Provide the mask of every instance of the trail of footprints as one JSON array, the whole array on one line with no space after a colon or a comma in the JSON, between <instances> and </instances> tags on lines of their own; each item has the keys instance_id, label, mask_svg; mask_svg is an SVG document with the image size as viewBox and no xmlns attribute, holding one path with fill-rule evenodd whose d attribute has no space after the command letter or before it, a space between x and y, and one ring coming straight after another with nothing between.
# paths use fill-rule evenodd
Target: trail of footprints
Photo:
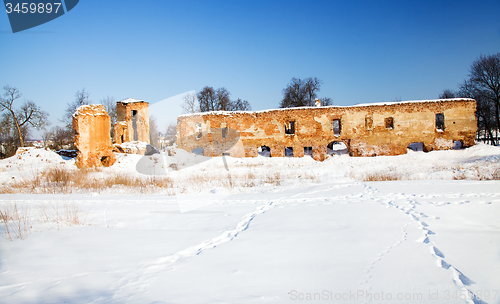
<instances>
[{"instance_id":1,"label":"trail of footprints","mask_svg":"<svg viewBox=\"0 0 500 304\"><path fill-rule=\"evenodd\" d=\"M366 284L368 284L372 276L371 277L371 272L373 269L376 263L378 262L388 253L394 248L402 244L407 238L407 234L406 227L409 225L407 224L402 227L402 235L401 239L394 244L388 247L381 253L377 255L377 257L370 265L367 269L366 274L366 278L364 282ZM368 285L368 291L371 291L372 287Z\"/></svg>"},{"instance_id":2,"label":"trail of footprints","mask_svg":"<svg viewBox=\"0 0 500 304\"><path fill-rule=\"evenodd\" d=\"M435 258L437 266L450 271L454 282L461 291L468 295L466 301L471 304L488 304L475 295L475 293L467 287L475 283L465 275L458 269L449 263L445 261L446 255L436 247L430 239L430 236L436 234L429 229L429 225L423 219L430 217L425 214L418 212L415 209L420 203L411 199L408 195L402 194L392 194L393 198L382 200L374 194L378 191L366 185L367 193L373 194L373 200L390 208L395 208L406 214L418 223L419 227L422 231L422 235L416 242L427 244L431 255ZM401 244L406 238L406 228L408 224L403 227L403 238L395 244L391 246L378 256L376 260L370 265L367 271L369 279L371 277L369 273L373 268L375 263L379 261L383 256L393 248ZM419 198L438 198L436 197L450 198L450 195L420 195ZM473 197L477 197L482 195L474 194L467 194L465 195L456 195L452 198ZM403 199L408 205L408 207L395 202L396 199ZM451 203L447 202L445 203L434 203L439 206ZM468 201L461 201L454 204L470 203ZM439 219L437 216L433 218ZM364 283L368 283L367 279Z\"/></svg>"},{"instance_id":3,"label":"trail of footprints","mask_svg":"<svg viewBox=\"0 0 500 304\"><path fill-rule=\"evenodd\" d=\"M334 196L328 195L324 197L311 197L311 194L317 194L324 191L328 193L331 189L316 190L276 199L259 206L252 212L244 216L242 221L237 224L235 228L224 232L216 237L168 256L160 258L144 267L144 272L126 275L117 285L117 292L112 299L122 298L126 295L120 294L120 290L133 293L146 291L148 284L157 273L166 269L175 269L176 262L184 258L198 255L205 250L211 249L232 240L248 228L255 216L262 214L272 208L279 207L286 201L288 207L303 203L323 201L330 205L329 201L338 203L369 199L391 208L395 208L406 214L419 224L422 234L417 241L428 245L430 253L435 257L437 266L450 271L454 282L461 290L469 295L467 302L471 304L488 304L476 296L468 287L474 283L457 268L445 261L446 255L435 246L430 239L434 232L428 228L428 224L423 220L427 215L416 211L417 201L411 200L409 195L401 194L392 194L390 199L377 197L378 190L372 188L365 184L356 183L347 185L338 185L331 188L341 188L362 185L366 190L362 193ZM387 253L407 240L407 229L408 223L402 227L402 236L397 242L387 248L371 263L366 272L366 278L364 283L368 285L373 268ZM438 195L423 195L413 196L419 198L450 198L450 196ZM469 195L465 194L453 198L477 197L481 194ZM408 206L395 203L399 199L405 200ZM256 201L248 200L256 204L265 202L260 200ZM444 205L450 203L437 203L436 205ZM457 203L470 203L465 200ZM368 286L368 291L372 288Z\"/></svg>"},{"instance_id":4,"label":"trail of footprints","mask_svg":"<svg viewBox=\"0 0 500 304\"><path fill-rule=\"evenodd\" d=\"M240 222L233 229L222 232L219 236L213 238L167 256L156 259L156 261L148 263L139 269L145 269L139 273L132 273L126 276L116 284L116 288L117 292L112 300L117 300L121 298L125 298L128 296L119 292L123 290L128 294L137 294L137 292L146 292L150 281L160 272L167 269L171 270L175 269L175 263L182 259L198 255L204 251L215 248L222 244L232 240L248 228L253 219L258 215L264 213L270 209L275 207L281 204L284 198L281 198L268 202L256 208L253 212L246 214ZM263 201L255 201L254 204L261 203Z\"/></svg>"},{"instance_id":5,"label":"trail of footprints","mask_svg":"<svg viewBox=\"0 0 500 304\"><path fill-rule=\"evenodd\" d=\"M295 203L313 201L317 201L318 198L307 198L312 194L330 190L326 190L315 190L305 193L301 193L291 196L286 196L266 202L259 200L238 200L241 202L250 202L261 205L252 212L244 216L242 220L237 224L235 228L224 232L218 236L186 249L177 252L171 255L159 258L155 261L147 264L138 269L146 269L138 273L134 272L124 276L115 286L116 293L113 297L113 301L128 297L129 295L147 291L148 286L150 281L160 272L167 269L171 270L175 268L175 263L184 258L195 256L206 250L212 249L222 244L232 240L248 228L255 216L262 214L272 208L279 207L285 202L291 206ZM335 188L343 188L351 185L340 185ZM323 200L327 201L330 199L326 197ZM298 197L304 196L303 199ZM319 198L321 201L324 198Z\"/></svg>"}]
</instances>

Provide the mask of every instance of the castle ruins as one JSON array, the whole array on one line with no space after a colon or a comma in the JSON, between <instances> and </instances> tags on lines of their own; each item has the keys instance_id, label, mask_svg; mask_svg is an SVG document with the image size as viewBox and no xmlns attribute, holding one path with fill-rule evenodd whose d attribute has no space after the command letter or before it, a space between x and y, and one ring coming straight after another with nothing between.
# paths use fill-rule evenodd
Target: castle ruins
<instances>
[{"instance_id":1,"label":"castle ruins","mask_svg":"<svg viewBox=\"0 0 500 304\"><path fill-rule=\"evenodd\" d=\"M472 99L443 99L439 100L396 102L339 107L335 106L291 108L259 111L220 111L182 115L178 117L177 130L177 144L179 148L190 151L202 149L204 156L219 156L224 153L233 157L256 157L259 150L269 149L271 157L285 157L285 150L292 151L294 157L302 157L306 154L312 154L313 158L320 161L326 158L328 148L332 149L334 144L344 144L351 156L404 155L411 143L422 143L424 151L451 149L455 146L469 147L473 145L477 128L475 113L477 103ZM231 139L236 142L227 145Z\"/></svg>"},{"instance_id":2,"label":"castle ruins","mask_svg":"<svg viewBox=\"0 0 500 304\"><path fill-rule=\"evenodd\" d=\"M177 124L177 146L189 152L200 151L206 156L256 157L259 151L268 151L271 157L282 157L286 156L301 157L309 153L316 160L322 161L337 145L342 145L350 156L373 156L406 154L408 148L417 143L425 151L452 149L457 146L468 147L473 145L477 128L475 113L477 103L472 99L441 99L435 100L380 103L349 106L321 106L318 99L315 107L290 108L258 111L219 111L180 115ZM89 105L80 107L73 116L73 126L76 132L75 145L78 151L77 166L81 168L111 166L115 160L110 135L110 118L102 105ZM117 103L117 121L114 132L114 139L117 144L133 141L149 143L149 111L147 102L130 98Z\"/></svg>"},{"instance_id":3,"label":"castle ruins","mask_svg":"<svg viewBox=\"0 0 500 304\"><path fill-rule=\"evenodd\" d=\"M73 128L75 131L74 141L77 153L76 165L80 168L91 168L105 166L111 166L117 158L113 152L128 152L130 149L123 150L119 145L113 146L110 135L110 118L103 105L92 105L80 106L73 115ZM149 104L145 101L130 98L117 102L117 122L114 127L114 140L118 144L135 141L137 148L134 154L146 154L149 141Z\"/></svg>"}]
</instances>

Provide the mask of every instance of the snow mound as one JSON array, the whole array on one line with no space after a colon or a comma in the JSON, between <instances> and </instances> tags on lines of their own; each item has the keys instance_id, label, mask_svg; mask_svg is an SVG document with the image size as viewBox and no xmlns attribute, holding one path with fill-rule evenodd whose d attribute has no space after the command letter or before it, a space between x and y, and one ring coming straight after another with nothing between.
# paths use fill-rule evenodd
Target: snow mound
<instances>
[{"instance_id":1,"label":"snow mound","mask_svg":"<svg viewBox=\"0 0 500 304\"><path fill-rule=\"evenodd\" d=\"M26 177L30 177L48 168L58 166L62 166L69 169L76 169L74 158L68 158L61 156L54 152L43 148L27 147L29 148L23 147L18 149L15 156L0 160L0 182L4 183L12 180Z\"/></svg>"}]
</instances>

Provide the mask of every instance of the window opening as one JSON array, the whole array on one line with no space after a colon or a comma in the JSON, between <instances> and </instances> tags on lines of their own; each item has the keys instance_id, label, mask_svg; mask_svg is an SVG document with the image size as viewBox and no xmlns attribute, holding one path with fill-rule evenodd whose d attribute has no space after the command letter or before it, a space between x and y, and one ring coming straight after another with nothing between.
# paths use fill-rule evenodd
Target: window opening
<instances>
[{"instance_id":1,"label":"window opening","mask_svg":"<svg viewBox=\"0 0 500 304\"><path fill-rule=\"evenodd\" d=\"M462 141L458 140L456 141L454 141L453 144L453 148L454 150L458 150L462 149L463 146Z\"/></svg>"},{"instance_id":2,"label":"window opening","mask_svg":"<svg viewBox=\"0 0 500 304\"><path fill-rule=\"evenodd\" d=\"M222 138L226 138L228 129L227 124L228 123L223 123L221 124L222 132Z\"/></svg>"},{"instance_id":3,"label":"window opening","mask_svg":"<svg viewBox=\"0 0 500 304\"><path fill-rule=\"evenodd\" d=\"M436 129L439 131L443 131L445 130L445 126L444 113L438 113L435 115L435 119Z\"/></svg>"},{"instance_id":4,"label":"window opening","mask_svg":"<svg viewBox=\"0 0 500 304\"><path fill-rule=\"evenodd\" d=\"M191 151L191 153L198 155L203 155L204 153L204 152L203 148L199 147L196 148Z\"/></svg>"},{"instance_id":5,"label":"window opening","mask_svg":"<svg viewBox=\"0 0 500 304\"><path fill-rule=\"evenodd\" d=\"M264 145L260 147L259 146L258 153L260 155L266 157L271 157L271 151L270 147Z\"/></svg>"},{"instance_id":6,"label":"window opening","mask_svg":"<svg viewBox=\"0 0 500 304\"><path fill-rule=\"evenodd\" d=\"M100 160L102 165L104 166L108 166L109 164L109 157L107 156L102 156Z\"/></svg>"},{"instance_id":7,"label":"window opening","mask_svg":"<svg viewBox=\"0 0 500 304\"><path fill-rule=\"evenodd\" d=\"M290 121L286 123L285 124L285 134L295 134L295 123L294 121Z\"/></svg>"},{"instance_id":8,"label":"window opening","mask_svg":"<svg viewBox=\"0 0 500 304\"><path fill-rule=\"evenodd\" d=\"M408 145L408 149L409 149L416 152L424 152L424 144L421 142L413 142L415 143L411 143Z\"/></svg>"},{"instance_id":9,"label":"window opening","mask_svg":"<svg viewBox=\"0 0 500 304\"><path fill-rule=\"evenodd\" d=\"M293 147L286 147L285 150L285 157L292 157L294 156L293 151Z\"/></svg>"},{"instance_id":10,"label":"window opening","mask_svg":"<svg viewBox=\"0 0 500 304\"><path fill-rule=\"evenodd\" d=\"M370 116L366 116L365 119L365 124L366 130L373 130L373 118Z\"/></svg>"},{"instance_id":11,"label":"window opening","mask_svg":"<svg viewBox=\"0 0 500 304\"><path fill-rule=\"evenodd\" d=\"M312 147L304 147L304 155L312 155Z\"/></svg>"},{"instance_id":12,"label":"window opening","mask_svg":"<svg viewBox=\"0 0 500 304\"><path fill-rule=\"evenodd\" d=\"M340 136L341 130L341 124L340 119L334 119L333 122L333 131L335 136Z\"/></svg>"},{"instance_id":13,"label":"window opening","mask_svg":"<svg viewBox=\"0 0 500 304\"><path fill-rule=\"evenodd\" d=\"M388 129L393 129L394 127L394 121L393 117L389 117L385 118L385 127Z\"/></svg>"},{"instance_id":14,"label":"window opening","mask_svg":"<svg viewBox=\"0 0 500 304\"><path fill-rule=\"evenodd\" d=\"M346 145L341 141L332 141L334 142L330 142L327 146L327 153L330 155L340 155L349 154L349 151Z\"/></svg>"},{"instance_id":15,"label":"window opening","mask_svg":"<svg viewBox=\"0 0 500 304\"><path fill-rule=\"evenodd\" d=\"M138 141L138 137L137 120L137 110L132 110L132 125L133 137L132 135L133 141Z\"/></svg>"},{"instance_id":16,"label":"window opening","mask_svg":"<svg viewBox=\"0 0 500 304\"><path fill-rule=\"evenodd\" d=\"M202 134L201 123L196 123L196 131L194 132L198 133L196 137L196 139L200 139L202 136Z\"/></svg>"}]
</instances>

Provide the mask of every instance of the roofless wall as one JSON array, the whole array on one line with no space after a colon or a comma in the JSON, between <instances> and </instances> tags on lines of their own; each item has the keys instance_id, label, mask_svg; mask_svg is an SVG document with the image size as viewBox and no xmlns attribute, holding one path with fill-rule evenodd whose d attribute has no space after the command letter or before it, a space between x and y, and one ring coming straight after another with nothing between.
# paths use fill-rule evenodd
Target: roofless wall
<instances>
[{"instance_id":1,"label":"roofless wall","mask_svg":"<svg viewBox=\"0 0 500 304\"><path fill-rule=\"evenodd\" d=\"M117 122L114 128L114 135L115 143L121 144L121 143L133 141L139 141L149 143L149 104L145 101L129 98L118 102L117 103Z\"/></svg>"},{"instance_id":2,"label":"roofless wall","mask_svg":"<svg viewBox=\"0 0 500 304\"><path fill-rule=\"evenodd\" d=\"M75 133L74 142L77 152L76 164L78 168L84 169L105 166L111 166L115 162L116 158L112 151L113 147L111 142L110 133L110 118L103 105L83 105L78 108L72 116L72 122Z\"/></svg>"},{"instance_id":3,"label":"roofless wall","mask_svg":"<svg viewBox=\"0 0 500 304\"><path fill-rule=\"evenodd\" d=\"M463 147L473 146L477 126L475 114L476 102L472 99L443 99L414 102L400 102L342 107L335 106L295 108L248 112L241 111L229 112L221 111L184 115L178 116L177 133L177 142L179 147L188 151L201 148L205 156L218 156L225 152L234 157L254 157L258 155L258 149L263 146L269 147L272 157L285 157L285 149L293 150L293 157L301 157L310 150L315 160L323 160L327 154L327 146L339 141L346 145L351 156L401 155L407 153L407 147L412 143L422 143L425 151L450 149L459 141ZM227 146L219 144L229 139L216 133L223 129L236 131L231 134L239 136L235 145Z\"/></svg>"}]
</instances>

